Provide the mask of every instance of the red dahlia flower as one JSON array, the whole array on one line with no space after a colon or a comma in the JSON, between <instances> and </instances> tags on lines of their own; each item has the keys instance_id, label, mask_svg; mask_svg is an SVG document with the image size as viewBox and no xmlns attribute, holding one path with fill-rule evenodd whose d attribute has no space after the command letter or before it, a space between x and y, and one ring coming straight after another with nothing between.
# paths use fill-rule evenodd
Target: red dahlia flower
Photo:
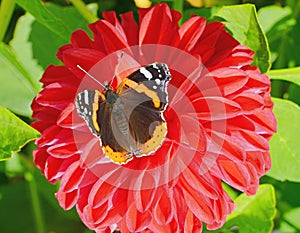
<instances>
[{"instance_id":1,"label":"red dahlia flower","mask_svg":"<svg viewBox=\"0 0 300 233\"><path fill-rule=\"evenodd\" d=\"M222 187L221 182L225 182L233 187L250 195L255 193L259 184L259 178L269 170L271 165L268 142L276 127L270 97L270 82L267 76L260 73L256 67L250 66L254 53L248 48L241 45L224 30L224 25L217 22L206 24L205 18L194 16L179 27L178 22L181 15L163 3L150 8L139 11L139 23L135 22L132 13L122 14L120 23L114 12L103 13L104 19L90 25L93 35L93 40L83 31L79 30L74 32L71 38L71 43L60 48L57 56L63 62L63 66L49 66L42 77L43 89L32 103L33 116L37 121L32 125L42 133L42 137L36 141L38 147L34 154L34 161L51 183L61 181L56 197L63 209L69 209L75 206L83 222L91 229L101 232L109 232L116 229L125 232L201 232L202 222L206 223L208 229L216 229L222 226L228 214L232 212L234 204ZM99 139L92 134L84 120L76 114L75 97L83 90L90 89L102 91L103 88L77 67L81 66L102 83L109 81L116 75L111 84L114 91L127 75L140 67L155 62L167 63L172 76L168 86L168 94L169 104L164 113L164 118L167 124L167 134L161 145L154 153L141 157L135 157L125 164L116 164L105 156L101 148Z\"/></svg>"}]
</instances>

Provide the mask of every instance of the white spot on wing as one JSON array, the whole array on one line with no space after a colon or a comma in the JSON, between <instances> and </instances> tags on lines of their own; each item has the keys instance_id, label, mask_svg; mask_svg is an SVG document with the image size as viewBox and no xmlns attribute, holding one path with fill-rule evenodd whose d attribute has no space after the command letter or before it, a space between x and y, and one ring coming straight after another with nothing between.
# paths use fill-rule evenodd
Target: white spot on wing
<instances>
[{"instance_id":1,"label":"white spot on wing","mask_svg":"<svg viewBox=\"0 0 300 233\"><path fill-rule=\"evenodd\" d=\"M156 84L159 85L161 84L161 80L159 79L155 79Z\"/></svg>"},{"instance_id":2,"label":"white spot on wing","mask_svg":"<svg viewBox=\"0 0 300 233\"><path fill-rule=\"evenodd\" d=\"M159 68L156 63L153 63L152 66L154 68L158 70L159 70Z\"/></svg>"},{"instance_id":3,"label":"white spot on wing","mask_svg":"<svg viewBox=\"0 0 300 233\"><path fill-rule=\"evenodd\" d=\"M157 86L153 86L153 89L157 89Z\"/></svg>"},{"instance_id":4,"label":"white spot on wing","mask_svg":"<svg viewBox=\"0 0 300 233\"><path fill-rule=\"evenodd\" d=\"M88 92L86 89L84 92L84 100L86 105L90 104L89 103L89 99Z\"/></svg>"},{"instance_id":5,"label":"white spot on wing","mask_svg":"<svg viewBox=\"0 0 300 233\"><path fill-rule=\"evenodd\" d=\"M141 70L140 71L145 77L146 78L149 80L153 77L151 73L143 67L139 69Z\"/></svg>"}]
</instances>

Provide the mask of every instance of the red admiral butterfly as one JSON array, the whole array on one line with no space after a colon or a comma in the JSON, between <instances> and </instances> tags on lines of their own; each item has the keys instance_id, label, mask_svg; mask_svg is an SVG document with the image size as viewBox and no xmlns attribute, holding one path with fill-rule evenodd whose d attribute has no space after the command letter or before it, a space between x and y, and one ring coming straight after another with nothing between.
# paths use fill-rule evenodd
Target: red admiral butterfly
<instances>
[{"instance_id":1,"label":"red admiral butterfly","mask_svg":"<svg viewBox=\"0 0 300 233\"><path fill-rule=\"evenodd\" d=\"M106 82L103 93L96 90L86 90L78 94L76 98L76 108L78 113L86 122L91 132L99 138L104 153L114 162L119 164L123 164L131 160L135 156L139 157L149 155L157 150L162 144L167 132L167 126L163 114L168 104L168 96L167 87L171 77L167 64L162 63L153 63L135 71L122 81L115 92L110 85Z\"/></svg>"}]
</instances>

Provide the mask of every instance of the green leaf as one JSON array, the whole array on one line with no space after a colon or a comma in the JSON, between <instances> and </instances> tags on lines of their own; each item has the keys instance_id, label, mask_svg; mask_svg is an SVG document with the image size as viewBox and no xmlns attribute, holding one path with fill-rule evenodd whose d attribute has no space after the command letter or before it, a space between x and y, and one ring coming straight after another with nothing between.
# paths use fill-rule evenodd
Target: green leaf
<instances>
[{"instance_id":1,"label":"green leaf","mask_svg":"<svg viewBox=\"0 0 300 233\"><path fill-rule=\"evenodd\" d=\"M286 213L284 213L283 219L282 223L280 227L280 231L283 232L295 233L299 232L300 226L300 221L299 223L300 215L300 207L296 208L295 208L290 211Z\"/></svg>"},{"instance_id":2,"label":"green leaf","mask_svg":"<svg viewBox=\"0 0 300 233\"><path fill-rule=\"evenodd\" d=\"M18 4L25 10L32 14L38 22L45 26L50 30L63 39L65 43L67 43L73 31L80 28L86 30L88 22L84 19L74 7L65 7L65 8L57 6L53 4L48 3L46 4L39 0L17 0L17 4Z\"/></svg>"},{"instance_id":3,"label":"green leaf","mask_svg":"<svg viewBox=\"0 0 300 233\"><path fill-rule=\"evenodd\" d=\"M183 12L183 23L191 17L191 15L196 15L204 17L208 19L209 19L213 16L212 15L216 13L219 8L213 7L215 8L192 8L188 9Z\"/></svg>"},{"instance_id":4,"label":"green leaf","mask_svg":"<svg viewBox=\"0 0 300 233\"><path fill-rule=\"evenodd\" d=\"M31 26L31 30L29 40L31 44L32 42L32 51L33 57L37 60L39 65L43 67L45 69L51 64L57 65L61 65L61 61L57 59L56 54L59 48L60 47L65 44L64 40L57 36L53 33L46 27L41 24L35 20L32 24Z\"/></svg>"},{"instance_id":5,"label":"green leaf","mask_svg":"<svg viewBox=\"0 0 300 233\"><path fill-rule=\"evenodd\" d=\"M225 6L220 9L215 16L223 18L225 22L227 28L240 43L246 45L252 49L255 53L254 61L254 65L258 66L263 73L267 72L270 67L270 57L269 48L266 37L263 32L258 21L255 6L250 4L241 4L243 5Z\"/></svg>"},{"instance_id":6,"label":"green leaf","mask_svg":"<svg viewBox=\"0 0 300 233\"><path fill-rule=\"evenodd\" d=\"M39 89L36 85L36 83L29 73L24 68L19 62L13 53L8 46L3 43L0 43L0 83L1 81L0 90L0 104L8 108L14 112L20 115L27 116L31 116L31 110L30 105L34 97Z\"/></svg>"},{"instance_id":7,"label":"green leaf","mask_svg":"<svg viewBox=\"0 0 300 233\"><path fill-rule=\"evenodd\" d=\"M237 207L232 214L227 217L227 220L222 229L238 229L238 233L258 233L256 232L265 233L270 233L273 226L273 219L275 215L275 194L273 186L269 185L261 185L257 191L256 195L252 196L246 196L245 194L241 194L235 201Z\"/></svg>"},{"instance_id":8,"label":"green leaf","mask_svg":"<svg viewBox=\"0 0 300 233\"><path fill-rule=\"evenodd\" d=\"M30 141L35 139L39 136L39 132L35 130L2 106L0 106L0 133L1 131L0 138L0 160L4 160L11 157L12 152L16 152L20 150L24 145Z\"/></svg>"},{"instance_id":9,"label":"green leaf","mask_svg":"<svg viewBox=\"0 0 300 233\"><path fill-rule=\"evenodd\" d=\"M34 21L35 21L33 16L27 13L25 15L20 17L16 25L13 38L10 42L10 45L20 63L30 74L32 76L36 86L40 88L39 80L43 72L43 68L39 65L37 61L33 56L33 43L29 40L31 36L31 28ZM40 33L41 38L44 34ZM49 34L46 35L49 37ZM45 41L42 38L40 39ZM49 44L46 46L49 47Z\"/></svg>"},{"instance_id":10,"label":"green leaf","mask_svg":"<svg viewBox=\"0 0 300 233\"><path fill-rule=\"evenodd\" d=\"M300 107L294 103L290 101L281 99L273 98L274 106L274 112L277 119L277 132L272 138L270 142L270 149L272 160L272 167L267 175L282 181L287 180L291 181L300 182L300 149L299 145L300 113Z\"/></svg>"},{"instance_id":11,"label":"green leaf","mask_svg":"<svg viewBox=\"0 0 300 233\"><path fill-rule=\"evenodd\" d=\"M270 6L263 7L259 9L258 13L258 17L260 24L262 28L265 33L270 33L274 30L278 31L285 31L286 29L285 27L291 24L293 25L294 20L290 17L292 17L292 11L289 6L283 7L282 7L274 5L268 5Z\"/></svg>"},{"instance_id":12,"label":"green leaf","mask_svg":"<svg viewBox=\"0 0 300 233\"><path fill-rule=\"evenodd\" d=\"M300 86L300 67L296 67L298 68L279 69L271 70L267 73L270 78L270 79L275 80L283 80L291 82L299 86Z\"/></svg>"}]
</instances>

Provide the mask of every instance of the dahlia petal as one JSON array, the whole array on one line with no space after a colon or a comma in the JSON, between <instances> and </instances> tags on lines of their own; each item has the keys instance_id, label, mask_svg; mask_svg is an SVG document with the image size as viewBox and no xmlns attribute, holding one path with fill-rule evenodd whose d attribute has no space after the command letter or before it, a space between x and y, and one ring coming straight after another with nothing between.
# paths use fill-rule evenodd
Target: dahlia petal
<instances>
[{"instance_id":1,"label":"dahlia petal","mask_svg":"<svg viewBox=\"0 0 300 233\"><path fill-rule=\"evenodd\" d=\"M205 196L211 199L216 199L218 198L218 194L213 186L215 185L213 184L209 184L208 181L207 181L197 174L199 172L194 170L190 169L186 169L183 173L183 177L187 183L188 183L193 187L197 187L197 190L203 194Z\"/></svg>"},{"instance_id":2,"label":"dahlia petal","mask_svg":"<svg viewBox=\"0 0 300 233\"><path fill-rule=\"evenodd\" d=\"M127 41L130 46L137 45L138 43L138 33L139 27L136 22L133 16L133 14L132 12L128 12L120 15L122 22L122 26L126 35Z\"/></svg>"},{"instance_id":3,"label":"dahlia petal","mask_svg":"<svg viewBox=\"0 0 300 233\"><path fill-rule=\"evenodd\" d=\"M42 137L37 140L36 139L36 144L41 147L44 146L48 146L52 145L56 143L62 143L71 142L73 141L72 132L71 130L67 129L63 129L55 125L52 126L44 131L43 132L43 137Z\"/></svg>"},{"instance_id":4,"label":"dahlia petal","mask_svg":"<svg viewBox=\"0 0 300 233\"><path fill-rule=\"evenodd\" d=\"M120 208L126 208L127 206L128 205L121 206L117 205L119 206L114 207L111 209L105 209L107 210L107 214L104 219L104 220L100 222L101 221L96 221L97 227L103 228L107 226L114 225L116 223L120 222L122 220L122 216L118 213L120 213ZM93 209L93 213L95 210L96 212L98 211Z\"/></svg>"},{"instance_id":5,"label":"dahlia petal","mask_svg":"<svg viewBox=\"0 0 300 233\"><path fill-rule=\"evenodd\" d=\"M244 112L248 112L246 113L252 112L256 112L261 110L264 106L264 99L258 95L256 94L244 93L240 93L242 94L239 94L235 97L232 99L240 105Z\"/></svg>"},{"instance_id":6,"label":"dahlia petal","mask_svg":"<svg viewBox=\"0 0 300 233\"><path fill-rule=\"evenodd\" d=\"M178 224L173 218L172 220L169 224L165 225L160 225L154 221L152 221L151 226L151 232L162 233L168 233L179 232L179 229Z\"/></svg>"},{"instance_id":7,"label":"dahlia petal","mask_svg":"<svg viewBox=\"0 0 300 233\"><path fill-rule=\"evenodd\" d=\"M112 25L116 30L117 28L117 30L122 37L122 40L125 41L126 41L125 31L124 30L117 17L115 12L113 11L109 11L111 12L103 12L102 14L104 19L111 24L112 24Z\"/></svg>"},{"instance_id":8,"label":"dahlia petal","mask_svg":"<svg viewBox=\"0 0 300 233\"><path fill-rule=\"evenodd\" d=\"M57 125L64 128L69 128L76 129L86 125L85 124L79 116L78 116L76 108L75 110L75 105L72 101L59 115L57 121Z\"/></svg>"},{"instance_id":9,"label":"dahlia petal","mask_svg":"<svg viewBox=\"0 0 300 233\"><path fill-rule=\"evenodd\" d=\"M91 191L89 201L94 208L97 208L102 205L112 196L116 189L116 187L112 185L101 180L97 181L99 182L96 182L92 190Z\"/></svg>"},{"instance_id":10,"label":"dahlia petal","mask_svg":"<svg viewBox=\"0 0 300 233\"><path fill-rule=\"evenodd\" d=\"M200 220L207 223L211 223L214 219L215 217L213 211L208 204L208 199L203 196L197 191L193 188L183 179L181 179L181 182L183 186L182 189L183 195L185 199L186 203L186 204L195 216Z\"/></svg>"},{"instance_id":11,"label":"dahlia petal","mask_svg":"<svg viewBox=\"0 0 300 233\"><path fill-rule=\"evenodd\" d=\"M173 216L174 212L173 214L174 209L172 207L172 203L171 205L170 199L167 195L166 192L162 191L161 195L155 205L153 211L153 217L155 222L160 225L164 226L168 224L172 220Z\"/></svg>"},{"instance_id":12,"label":"dahlia petal","mask_svg":"<svg viewBox=\"0 0 300 233\"><path fill-rule=\"evenodd\" d=\"M187 233L202 232L202 224L194 215L190 210L188 210L185 221L184 228L184 232Z\"/></svg>"},{"instance_id":13,"label":"dahlia petal","mask_svg":"<svg viewBox=\"0 0 300 233\"><path fill-rule=\"evenodd\" d=\"M93 43L92 41L86 32L82 30L78 30L74 32L73 32L71 36L71 42L73 47L78 48L93 48Z\"/></svg>"},{"instance_id":14,"label":"dahlia petal","mask_svg":"<svg viewBox=\"0 0 300 233\"><path fill-rule=\"evenodd\" d=\"M252 120L252 121L255 125L257 129L256 130L261 132L272 135L271 134L275 133L276 129L276 119L272 116L274 116L270 109L263 109L263 110L252 115L248 115L247 117Z\"/></svg>"},{"instance_id":15,"label":"dahlia petal","mask_svg":"<svg viewBox=\"0 0 300 233\"><path fill-rule=\"evenodd\" d=\"M224 28L223 24L217 22L213 22L206 25L205 29L202 34L202 35L194 49L190 51L193 54L200 54L203 63L206 67L210 67L207 64L210 59L212 59L212 56L215 52L215 46Z\"/></svg>"},{"instance_id":16,"label":"dahlia petal","mask_svg":"<svg viewBox=\"0 0 300 233\"><path fill-rule=\"evenodd\" d=\"M78 69L77 65L80 65L84 70L89 71L91 67L92 67L105 56L105 54L100 52L100 51L94 49L80 48L70 48L63 51L61 57L62 55L62 60L65 65L71 70L73 74L80 78L84 77L85 75L82 71Z\"/></svg>"},{"instance_id":17,"label":"dahlia petal","mask_svg":"<svg viewBox=\"0 0 300 233\"><path fill-rule=\"evenodd\" d=\"M70 165L77 161L79 156L75 155L71 157L66 159L58 159L50 156L48 157L44 172L44 173L46 177L50 182L54 182L61 178Z\"/></svg>"},{"instance_id":18,"label":"dahlia petal","mask_svg":"<svg viewBox=\"0 0 300 233\"><path fill-rule=\"evenodd\" d=\"M192 114L187 116L181 115L179 119L182 127L180 140L179 141L180 143L188 145L199 152L204 152L206 149L206 136L203 128L201 124L197 121L195 121L196 116L195 118L196 113L193 117Z\"/></svg>"},{"instance_id":19,"label":"dahlia petal","mask_svg":"<svg viewBox=\"0 0 300 233\"><path fill-rule=\"evenodd\" d=\"M150 213L147 211L143 213L139 212L136 208L135 204L133 202L129 207L126 214L126 223L129 231L132 232L137 232L142 231L147 228L147 227L150 223L152 218Z\"/></svg>"},{"instance_id":20,"label":"dahlia petal","mask_svg":"<svg viewBox=\"0 0 300 233\"><path fill-rule=\"evenodd\" d=\"M195 111L197 112L197 116L199 120L208 120L210 121L226 119L234 117L241 114L241 106L235 102L225 98L219 97L203 97L205 98L200 98L193 100L193 104L195 107Z\"/></svg>"},{"instance_id":21,"label":"dahlia petal","mask_svg":"<svg viewBox=\"0 0 300 233\"><path fill-rule=\"evenodd\" d=\"M48 152L47 154L47 149L45 148L40 148L35 150L34 149L33 154L34 162L39 169L40 169L43 174L44 172L44 171L47 159L49 156Z\"/></svg>"},{"instance_id":22,"label":"dahlia petal","mask_svg":"<svg viewBox=\"0 0 300 233\"><path fill-rule=\"evenodd\" d=\"M49 154L50 155L57 158L68 158L79 152L78 151L77 144L73 142L71 143L64 143L56 144L52 146L50 146L47 150Z\"/></svg>"},{"instance_id":23,"label":"dahlia petal","mask_svg":"<svg viewBox=\"0 0 300 233\"><path fill-rule=\"evenodd\" d=\"M187 51L191 51L194 47L202 34L206 26L206 20L207 19L195 16L184 22L182 26L178 29L180 36L180 43L177 47Z\"/></svg>"},{"instance_id":24,"label":"dahlia petal","mask_svg":"<svg viewBox=\"0 0 300 233\"><path fill-rule=\"evenodd\" d=\"M134 189L133 194L134 192L134 198L136 209L140 212L144 212L148 210L152 205L153 200L155 196L157 187L157 182L154 177L153 178L151 174L144 173L146 172L141 172L141 173L134 183Z\"/></svg>"},{"instance_id":25,"label":"dahlia petal","mask_svg":"<svg viewBox=\"0 0 300 233\"><path fill-rule=\"evenodd\" d=\"M173 43L179 39L178 26L178 20L180 19L174 17L174 14L166 4L160 4L159 7L156 7L149 10L140 20L139 44L139 45L146 44L164 44L169 45Z\"/></svg>"},{"instance_id":26,"label":"dahlia petal","mask_svg":"<svg viewBox=\"0 0 300 233\"><path fill-rule=\"evenodd\" d=\"M107 216L108 214L108 202L104 202L101 206L92 208L91 210L91 214L92 222L96 225L103 221Z\"/></svg>"},{"instance_id":27,"label":"dahlia petal","mask_svg":"<svg viewBox=\"0 0 300 233\"><path fill-rule=\"evenodd\" d=\"M36 145L40 147L53 144L57 141L57 138L54 137L61 131L61 128L60 128L55 125L54 125L43 131L43 137L40 138L36 140Z\"/></svg>"},{"instance_id":28,"label":"dahlia petal","mask_svg":"<svg viewBox=\"0 0 300 233\"><path fill-rule=\"evenodd\" d=\"M233 132L232 135L231 134L233 140L239 141L239 143L243 148L247 148L248 151L255 150L260 150L265 151L269 150L269 145L267 140L256 132L243 130L238 131L240 132Z\"/></svg>"},{"instance_id":29,"label":"dahlia petal","mask_svg":"<svg viewBox=\"0 0 300 233\"><path fill-rule=\"evenodd\" d=\"M43 88L45 89L39 93L36 98L36 102L44 106L54 106L58 109L63 109L67 106L66 104L71 101L72 101L74 97L74 93L76 93L76 88L72 85L68 84L64 84L55 83L51 84L50 84Z\"/></svg>"},{"instance_id":30,"label":"dahlia petal","mask_svg":"<svg viewBox=\"0 0 300 233\"><path fill-rule=\"evenodd\" d=\"M247 195L254 195L256 192L258 188L259 184L259 177L256 169L252 164L248 163L247 163L248 172L250 176L250 182L248 186L246 187L244 187Z\"/></svg>"},{"instance_id":31,"label":"dahlia petal","mask_svg":"<svg viewBox=\"0 0 300 233\"><path fill-rule=\"evenodd\" d=\"M253 131L264 132L261 130L257 129L257 128L254 122L249 119L248 116L245 116L242 115L238 116L231 118L226 121L227 125L227 126L230 130L235 131L240 130L241 128L246 130Z\"/></svg>"},{"instance_id":32,"label":"dahlia petal","mask_svg":"<svg viewBox=\"0 0 300 233\"><path fill-rule=\"evenodd\" d=\"M84 187L92 185L96 183L99 178L98 176L97 176L91 171L87 169L84 169L84 174L83 172L82 178L79 185L80 189L82 189ZM89 190L89 194L91 191L92 190Z\"/></svg>"},{"instance_id":33,"label":"dahlia petal","mask_svg":"<svg viewBox=\"0 0 300 233\"><path fill-rule=\"evenodd\" d=\"M75 190L71 192L67 193L63 192L59 190L55 195L58 200L58 201L60 205L64 210L68 210L72 208L76 203L78 198L78 190Z\"/></svg>"},{"instance_id":34,"label":"dahlia petal","mask_svg":"<svg viewBox=\"0 0 300 233\"><path fill-rule=\"evenodd\" d=\"M58 83L62 82L66 82L75 86L77 86L81 80L71 73L69 69L68 69L64 66L57 66L51 65L47 67L40 81L41 82L46 86L52 83L54 83L58 82Z\"/></svg>"},{"instance_id":35,"label":"dahlia petal","mask_svg":"<svg viewBox=\"0 0 300 233\"><path fill-rule=\"evenodd\" d=\"M84 171L82 168L81 169L78 162L76 162L71 165L68 168L64 174L61 180L60 189L64 192L70 192L74 190L77 190L80 182L82 178L82 173L83 175Z\"/></svg>"},{"instance_id":36,"label":"dahlia petal","mask_svg":"<svg viewBox=\"0 0 300 233\"><path fill-rule=\"evenodd\" d=\"M219 157L218 162L218 163L223 174L223 175L222 179L231 186L241 191L245 191L249 185L250 181L250 176L248 171L246 167L241 163L236 163L229 160L223 159Z\"/></svg>"},{"instance_id":37,"label":"dahlia petal","mask_svg":"<svg viewBox=\"0 0 300 233\"><path fill-rule=\"evenodd\" d=\"M101 37L103 45L106 50L104 51L108 54L129 47L126 40L126 36L124 32L121 27L120 25L120 28L115 28L114 26L107 22L103 20L102 20L97 23L96 28Z\"/></svg>"},{"instance_id":38,"label":"dahlia petal","mask_svg":"<svg viewBox=\"0 0 300 233\"><path fill-rule=\"evenodd\" d=\"M88 167L92 167L95 163L100 162L100 158L105 158L101 146L100 148L100 143L99 139L94 137L90 134L85 134L87 140L87 144L82 147L81 150L82 150L81 157L81 165L84 166ZM94 173L97 174L97 172Z\"/></svg>"},{"instance_id":39,"label":"dahlia petal","mask_svg":"<svg viewBox=\"0 0 300 233\"><path fill-rule=\"evenodd\" d=\"M239 69L227 68L220 68L214 70L209 73L214 78L217 83L217 85L223 96L226 96L234 93L243 88L246 84L248 80L247 74Z\"/></svg>"}]
</instances>

